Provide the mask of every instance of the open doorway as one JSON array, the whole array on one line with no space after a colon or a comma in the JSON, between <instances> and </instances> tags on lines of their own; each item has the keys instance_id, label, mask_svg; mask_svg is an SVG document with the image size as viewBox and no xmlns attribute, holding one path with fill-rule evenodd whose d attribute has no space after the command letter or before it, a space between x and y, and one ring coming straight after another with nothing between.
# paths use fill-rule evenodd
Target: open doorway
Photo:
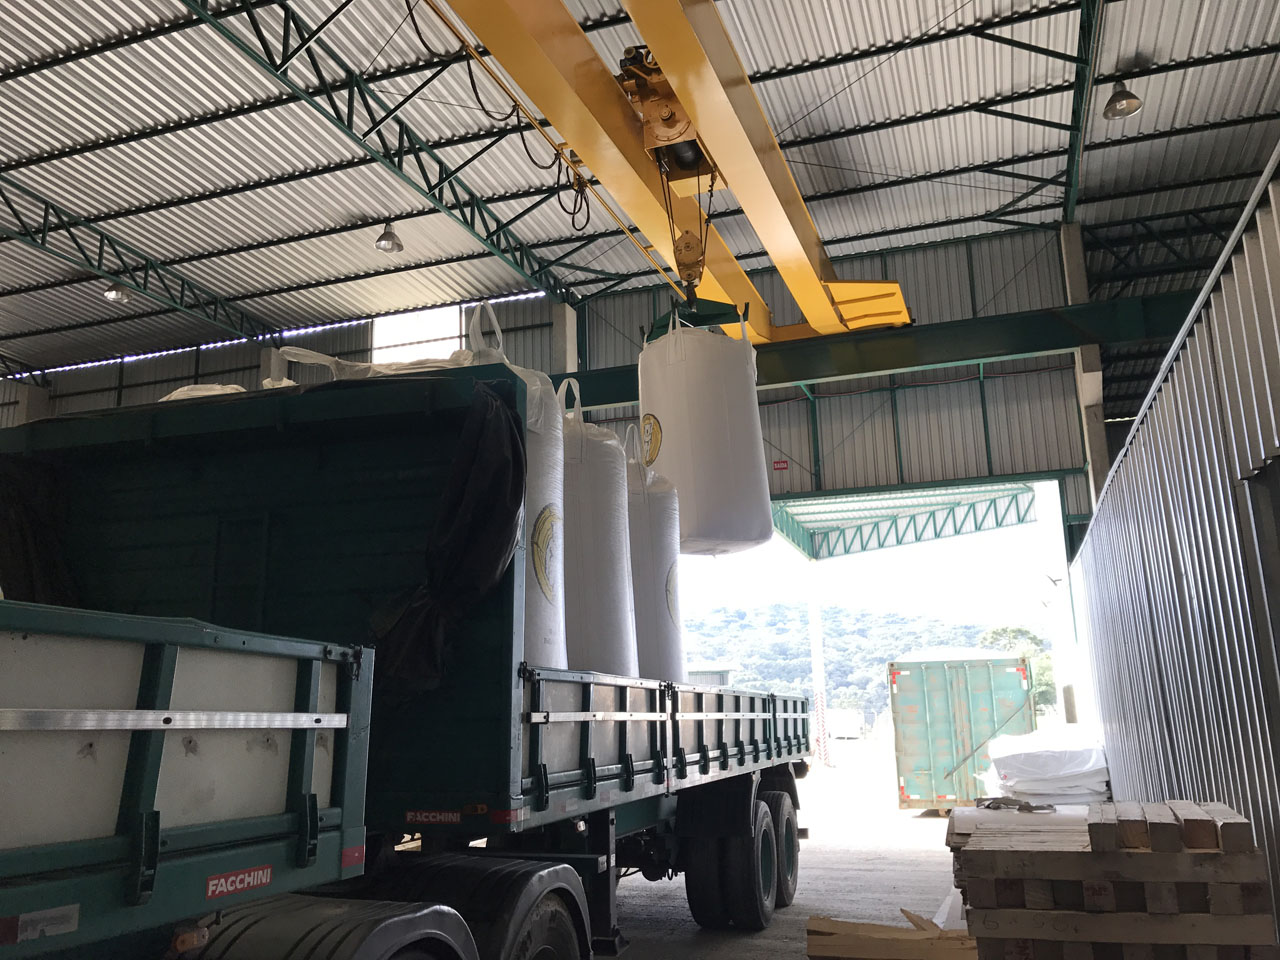
<instances>
[{"instance_id":1,"label":"open doorway","mask_svg":"<svg viewBox=\"0 0 1280 960\"><path fill-rule=\"evenodd\" d=\"M945 843L946 820L930 812L900 808L893 725L889 718L888 663L912 654L950 658L992 654L1033 659L1031 698L1041 726L1061 722L1059 686L1074 670L1075 636L1059 485L1051 481L995 486L903 491L867 497L841 507L853 552L814 560L777 531L789 522L775 507L775 536L768 544L746 552L718 557L680 556L680 600L692 680L807 695L813 705L824 693L829 752L825 763L814 757L812 773L800 786L802 824L810 829L801 877L821 874L822 884L802 881L797 901L804 917L806 889L822 896L811 911L900 924L902 907L932 918L952 891L951 858ZM852 531L857 522L937 514L895 535ZM629 908L645 913L666 893L657 889L629 888ZM816 617L824 679L815 686L812 618ZM812 552L840 552L843 546L819 543ZM993 522L985 504L993 501L1001 522ZM813 528L835 527L829 517ZM793 541L802 534L793 526L787 533Z\"/></svg>"}]
</instances>

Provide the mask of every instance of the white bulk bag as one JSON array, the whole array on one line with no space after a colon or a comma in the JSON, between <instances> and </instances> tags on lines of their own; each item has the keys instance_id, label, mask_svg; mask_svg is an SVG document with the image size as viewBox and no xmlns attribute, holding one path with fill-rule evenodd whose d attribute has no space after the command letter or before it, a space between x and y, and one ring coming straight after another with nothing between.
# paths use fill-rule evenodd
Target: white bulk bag
<instances>
[{"instance_id":1,"label":"white bulk bag","mask_svg":"<svg viewBox=\"0 0 1280 960\"><path fill-rule=\"evenodd\" d=\"M638 430L635 425L628 425L626 437L629 528L639 673L645 679L685 683L687 679L678 597L677 563L680 550L679 512L676 487L644 465Z\"/></svg>"},{"instance_id":2,"label":"white bulk bag","mask_svg":"<svg viewBox=\"0 0 1280 960\"><path fill-rule=\"evenodd\" d=\"M564 411L565 592L566 635L570 668L636 678L638 671L627 498L626 457L619 439L611 430L584 421L580 411ZM577 381L571 378L561 384L559 395L563 409L570 384L580 407Z\"/></svg>"},{"instance_id":3,"label":"white bulk bag","mask_svg":"<svg viewBox=\"0 0 1280 960\"><path fill-rule=\"evenodd\" d=\"M476 306L468 327L469 353L476 364L505 363L526 385L526 449L527 471L523 536L525 551L525 660L531 665L563 670L568 665L565 636L564 549L564 459L561 404L547 374L509 364L502 349L502 332L488 302ZM485 309L496 339L496 349L485 346L481 308Z\"/></svg>"},{"instance_id":4,"label":"white bulk bag","mask_svg":"<svg viewBox=\"0 0 1280 960\"><path fill-rule=\"evenodd\" d=\"M639 359L639 393L644 463L669 479L678 492L681 552L693 554L719 554L743 550L770 540L772 530L770 499L756 387L755 351L746 337L744 322L742 339L732 339L720 333L674 325L671 332L645 345Z\"/></svg>"},{"instance_id":5,"label":"white bulk bag","mask_svg":"<svg viewBox=\"0 0 1280 960\"><path fill-rule=\"evenodd\" d=\"M193 384L181 387L160 398L161 402L225 395L247 393L244 387L234 384L221 384L207 383L205 384Z\"/></svg>"},{"instance_id":6,"label":"white bulk bag","mask_svg":"<svg viewBox=\"0 0 1280 960\"><path fill-rule=\"evenodd\" d=\"M347 380L448 369L469 364L472 360L470 352L465 350L454 351L447 359L432 358L414 361L375 363L348 361L301 347L287 346L280 348L280 355L286 360L307 365L323 366L329 370L334 380Z\"/></svg>"}]
</instances>

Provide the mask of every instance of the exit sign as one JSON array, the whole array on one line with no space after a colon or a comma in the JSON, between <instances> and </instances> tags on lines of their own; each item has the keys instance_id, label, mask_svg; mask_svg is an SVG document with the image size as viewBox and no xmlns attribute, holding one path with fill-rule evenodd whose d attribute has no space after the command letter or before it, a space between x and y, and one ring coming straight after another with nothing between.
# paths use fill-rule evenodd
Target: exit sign
<instances>
[{"instance_id":1,"label":"exit sign","mask_svg":"<svg viewBox=\"0 0 1280 960\"><path fill-rule=\"evenodd\" d=\"M772 466L774 471L787 471L789 468L789 461L786 459L782 459L778 460L772 460Z\"/></svg>"}]
</instances>

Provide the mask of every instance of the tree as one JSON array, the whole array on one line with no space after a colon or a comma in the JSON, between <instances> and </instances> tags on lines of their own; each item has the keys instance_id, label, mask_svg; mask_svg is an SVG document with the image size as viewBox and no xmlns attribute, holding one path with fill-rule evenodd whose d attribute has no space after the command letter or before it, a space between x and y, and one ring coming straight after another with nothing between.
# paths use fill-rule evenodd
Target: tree
<instances>
[{"instance_id":1,"label":"tree","mask_svg":"<svg viewBox=\"0 0 1280 960\"><path fill-rule=\"evenodd\" d=\"M1000 627L989 630L978 639L978 644L985 648L1006 651L1027 659L1030 663L1032 675L1032 701L1037 708L1057 703L1057 690L1053 675L1052 655L1044 639L1022 627Z\"/></svg>"}]
</instances>

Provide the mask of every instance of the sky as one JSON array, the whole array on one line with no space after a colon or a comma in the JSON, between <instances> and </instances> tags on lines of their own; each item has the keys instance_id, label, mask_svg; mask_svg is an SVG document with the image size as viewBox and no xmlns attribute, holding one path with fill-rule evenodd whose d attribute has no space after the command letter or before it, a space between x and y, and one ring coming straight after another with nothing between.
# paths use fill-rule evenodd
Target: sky
<instances>
[{"instance_id":1,"label":"sky","mask_svg":"<svg viewBox=\"0 0 1280 960\"><path fill-rule=\"evenodd\" d=\"M696 616L721 606L752 608L814 597L821 605L931 617L948 623L1025 627L1055 643L1073 640L1072 620L1057 482L1035 483L1035 521L1023 525L812 562L775 533L771 542L748 551L718 557L680 556L680 604L683 617Z\"/></svg>"}]
</instances>

